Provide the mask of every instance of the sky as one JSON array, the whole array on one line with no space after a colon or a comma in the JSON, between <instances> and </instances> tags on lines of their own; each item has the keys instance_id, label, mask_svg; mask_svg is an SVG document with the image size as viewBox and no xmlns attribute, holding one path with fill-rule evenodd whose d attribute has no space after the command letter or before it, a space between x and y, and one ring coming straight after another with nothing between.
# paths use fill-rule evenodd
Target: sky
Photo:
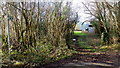
<instances>
[{"instance_id":1,"label":"sky","mask_svg":"<svg viewBox=\"0 0 120 68\"><path fill-rule=\"evenodd\" d=\"M86 14L86 10L85 12L86 9L84 5L83 6L82 2L86 4L87 6L88 4L88 3L97 1L98 2L104 2L104 0L67 0L72 2L72 5L73 9L76 13L77 11L80 18L79 19L80 22L84 22L84 21L89 20L94 17L90 17L92 16L90 14ZM105 0L108 2L116 2L120 1L120 0ZM91 7L93 6L88 6Z\"/></svg>"},{"instance_id":2,"label":"sky","mask_svg":"<svg viewBox=\"0 0 120 68\"><path fill-rule=\"evenodd\" d=\"M20 1L24 2L23 1L25 2L34 1L32 2L37 1L42 1L47 2L50 1L48 2L55 1L53 2L57 1L55 2L62 1L78 1L76 2L80 1L78 2L90 1L94 1L92 0L0 0L1 1L14 2L12 1L17 2L22 2ZM116 1L120 1L120 0L105 0L111 2ZM104 0L95 0L101 2L106 1Z\"/></svg>"},{"instance_id":3,"label":"sky","mask_svg":"<svg viewBox=\"0 0 120 68\"><path fill-rule=\"evenodd\" d=\"M90 19L91 18L87 18L91 16L90 15L85 13L87 12L85 11L86 9L84 5L82 4L85 3L87 4L91 2L91 1L95 1L93 0L73 0L72 3L73 10L76 12L78 12L79 17L79 21L82 22L83 22ZM83 3L82 3L82 2L83 2Z\"/></svg>"},{"instance_id":4,"label":"sky","mask_svg":"<svg viewBox=\"0 0 120 68\"><path fill-rule=\"evenodd\" d=\"M76 13L77 11L78 13L80 18L79 21L82 22L83 22L90 19L91 17L91 15L87 14L86 13L85 9L86 10L85 6L82 4L82 2L86 4L87 6L88 4L88 3L97 1L95 2L105 2L105 0L71 0L71 2L74 4L72 5ZM120 0L106 0L106 2L116 2L120 1ZM91 7L93 6L88 6ZM92 5L93 5L93 4L92 3ZM93 17L92 16L92 18L93 18ZM69 0L69 1L70 1L70 0Z\"/></svg>"}]
</instances>

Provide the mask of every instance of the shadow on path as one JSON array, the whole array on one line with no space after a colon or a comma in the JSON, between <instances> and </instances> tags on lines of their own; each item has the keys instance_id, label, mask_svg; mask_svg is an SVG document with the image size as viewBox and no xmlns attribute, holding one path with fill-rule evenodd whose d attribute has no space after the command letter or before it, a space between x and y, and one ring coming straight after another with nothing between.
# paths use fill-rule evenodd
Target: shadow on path
<instances>
[{"instance_id":1,"label":"shadow on path","mask_svg":"<svg viewBox=\"0 0 120 68\"><path fill-rule=\"evenodd\" d=\"M113 55L102 54L98 54L92 53L94 54L75 54L69 58L60 60L61 61L57 61L53 63L50 63L50 64L43 66L46 68L52 67L56 68L60 67L58 68L64 68L68 67L73 68L71 67L75 68L73 67L77 68L75 67L84 68L119 68L120 65L117 65L117 61L115 60L117 60L117 56Z\"/></svg>"}]
</instances>

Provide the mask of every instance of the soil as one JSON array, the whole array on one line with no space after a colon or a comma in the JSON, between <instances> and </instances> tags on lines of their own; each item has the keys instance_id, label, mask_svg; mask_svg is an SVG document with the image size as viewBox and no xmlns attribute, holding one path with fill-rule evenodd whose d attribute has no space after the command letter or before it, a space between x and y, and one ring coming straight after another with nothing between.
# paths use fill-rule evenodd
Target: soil
<instances>
[{"instance_id":1,"label":"soil","mask_svg":"<svg viewBox=\"0 0 120 68\"><path fill-rule=\"evenodd\" d=\"M99 53L99 52L96 53L92 51L89 51L89 48L85 49L86 48L77 47L80 45L76 44L79 42L77 41L76 41L74 49L75 47L76 49L79 53L75 54L74 53L71 57L64 59L51 63L47 64L42 67L47 68L52 68L50 67L55 68L77 68L75 67L80 68L120 68L120 55L118 55L115 51L111 51L103 53ZM97 46L93 46L93 49L97 49L98 48ZM88 39L93 39L97 40L93 37L92 37L90 38ZM78 36L74 38L76 38L78 41L79 37Z\"/></svg>"},{"instance_id":2,"label":"soil","mask_svg":"<svg viewBox=\"0 0 120 68\"><path fill-rule=\"evenodd\" d=\"M52 67L56 68L61 67L59 68L70 67L76 67L91 68L119 68L120 66L120 64L117 62L120 62L118 59L120 58L120 56L116 55L106 54L89 53L87 54L72 54L74 55L69 58L60 60L61 61L57 61L49 64L47 64L43 67L46 68Z\"/></svg>"}]
</instances>

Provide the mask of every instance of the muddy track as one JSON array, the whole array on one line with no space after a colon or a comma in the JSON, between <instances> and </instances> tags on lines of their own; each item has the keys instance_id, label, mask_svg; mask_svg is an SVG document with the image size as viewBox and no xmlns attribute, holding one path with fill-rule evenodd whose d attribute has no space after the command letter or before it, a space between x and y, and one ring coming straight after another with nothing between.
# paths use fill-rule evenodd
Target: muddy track
<instances>
[{"instance_id":1,"label":"muddy track","mask_svg":"<svg viewBox=\"0 0 120 68\"><path fill-rule=\"evenodd\" d=\"M119 57L115 55L101 54L90 53L88 54L75 54L69 58L60 60L61 61L58 61L45 65L44 68L55 67L55 68L60 67L67 67L65 66L70 67L68 66L72 67L70 66L87 67L85 68L90 67L93 68L91 67L102 68L116 68L120 66L119 64L118 66L118 62L117 59L120 58L120 55Z\"/></svg>"}]
</instances>

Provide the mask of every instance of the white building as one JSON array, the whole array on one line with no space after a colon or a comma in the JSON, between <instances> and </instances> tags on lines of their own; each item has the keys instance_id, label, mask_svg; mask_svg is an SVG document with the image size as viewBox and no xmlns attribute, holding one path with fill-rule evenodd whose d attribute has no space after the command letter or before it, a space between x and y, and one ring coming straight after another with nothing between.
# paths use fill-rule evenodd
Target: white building
<instances>
[{"instance_id":1,"label":"white building","mask_svg":"<svg viewBox=\"0 0 120 68\"><path fill-rule=\"evenodd\" d=\"M95 29L90 22L86 22L82 23L81 22L77 24L75 29L77 30L86 31L91 32L89 33L94 33L95 31Z\"/></svg>"}]
</instances>

